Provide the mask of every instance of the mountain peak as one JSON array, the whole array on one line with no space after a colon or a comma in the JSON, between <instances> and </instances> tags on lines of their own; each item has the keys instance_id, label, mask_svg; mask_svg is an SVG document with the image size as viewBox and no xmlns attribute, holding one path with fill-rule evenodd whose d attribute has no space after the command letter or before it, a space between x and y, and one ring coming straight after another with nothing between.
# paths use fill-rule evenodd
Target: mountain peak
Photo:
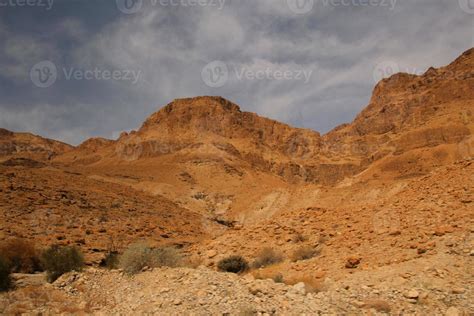
<instances>
[{"instance_id":1,"label":"mountain peak","mask_svg":"<svg viewBox=\"0 0 474 316\"><path fill-rule=\"evenodd\" d=\"M198 97L176 99L165 107L171 106L171 107L175 106L204 107L221 107L225 110L230 111L235 111L240 112L240 107L228 100L220 96L196 96Z\"/></svg>"},{"instance_id":2,"label":"mountain peak","mask_svg":"<svg viewBox=\"0 0 474 316\"><path fill-rule=\"evenodd\" d=\"M229 114L242 113L239 106L224 98L217 96L199 96L199 97L176 99L161 109L150 116L143 124L142 129L154 126L168 120L188 121L193 118L212 117L217 117Z\"/></svg>"}]
</instances>

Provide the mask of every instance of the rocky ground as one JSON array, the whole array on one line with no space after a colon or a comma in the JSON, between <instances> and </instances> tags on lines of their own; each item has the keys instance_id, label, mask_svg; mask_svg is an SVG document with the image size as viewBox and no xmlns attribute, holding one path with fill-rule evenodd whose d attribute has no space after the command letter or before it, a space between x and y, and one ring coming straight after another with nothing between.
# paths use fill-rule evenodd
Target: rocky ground
<instances>
[{"instance_id":1,"label":"rocky ground","mask_svg":"<svg viewBox=\"0 0 474 316\"><path fill-rule=\"evenodd\" d=\"M119 270L102 270L91 268L81 273L72 272L63 276L52 284L43 284L42 275L30 276L18 275L20 290L0 295L0 313L7 315L26 313L40 315L67 314L125 315L136 314L159 315L388 315L442 315L453 316L470 315L474 314L473 269L473 253L467 253L457 248L452 252L369 270L356 270L337 282L330 277L323 278L320 288L305 286L304 282L291 285L276 283L270 279L257 279L250 273L243 275L216 272L202 266L196 269L176 268L149 269L133 277L126 275Z\"/></svg>"}]
</instances>

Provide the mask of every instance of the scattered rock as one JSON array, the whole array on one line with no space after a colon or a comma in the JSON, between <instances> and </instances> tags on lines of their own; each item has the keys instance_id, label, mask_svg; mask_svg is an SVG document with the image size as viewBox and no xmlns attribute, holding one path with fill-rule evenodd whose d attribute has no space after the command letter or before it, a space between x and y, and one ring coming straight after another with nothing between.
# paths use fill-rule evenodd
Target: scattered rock
<instances>
[{"instance_id":1,"label":"scattered rock","mask_svg":"<svg viewBox=\"0 0 474 316\"><path fill-rule=\"evenodd\" d=\"M460 310L455 307L451 307L446 311L445 316L462 316L462 314Z\"/></svg>"},{"instance_id":2,"label":"scattered rock","mask_svg":"<svg viewBox=\"0 0 474 316\"><path fill-rule=\"evenodd\" d=\"M207 258L210 259L214 258L217 254L217 251L213 249L212 249L206 252L206 254Z\"/></svg>"},{"instance_id":3,"label":"scattered rock","mask_svg":"<svg viewBox=\"0 0 474 316\"><path fill-rule=\"evenodd\" d=\"M452 291L453 294L461 294L465 293L465 289L463 288L453 288Z\"/></svg>"},{"instance_id":4,"label":"scattered rock","mask_svg":"<svg viewBox=\"0 0 474 316\"><path fill-rule=\"evenodd\" d=\"M301 282L298 283L294 285L293 284L293 289L298 293L302 294L306 294L306 287L305 283Z\"/></svg>"},{"instance_id":5,"label":"scattered rock","mask_svg":"<svg viewBox=\"0 0 474 316\"><path fill-rule=\"evenodd\" d=\"M361 261L361 258L353 257L349 258L348 257L345 267L349 269L354 269L358 267Z\"/></svg>"},{"instance_id":6,"label":"scattered rock","mask_svg":"<svg viewBox=\"0 0 474 316\"><path fill-rule=\"evenodd\" d=\"M405 297L409 299L418 299L419 295L420 295L418 291L413 289L404 294Z\"/></svg>"}]
</instances>

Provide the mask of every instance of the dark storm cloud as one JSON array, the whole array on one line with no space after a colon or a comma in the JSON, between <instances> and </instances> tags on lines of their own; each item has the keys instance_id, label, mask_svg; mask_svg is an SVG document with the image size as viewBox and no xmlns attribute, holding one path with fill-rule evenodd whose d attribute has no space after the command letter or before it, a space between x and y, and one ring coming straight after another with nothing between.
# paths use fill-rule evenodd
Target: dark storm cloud
<instances>
[{"instance_id":1,"label":"dark storm cloud","mask_svg":"<svg viewBox=\"0 0 474 316\"><path fill-rule=\"evenodd\" d=\"M315 1L311 11L299 15L290 9L293 0L251 0L200 0L142 0L142 6L132 14L122 13L123 1L105 1L55 0L51 8L35 5L14 6L23 0L0 0L0 126L17 131L28 131L76 144L91 136L116 137L120 131L137 128L148 115L175 98L203 95L221 95L239 104L244 109L298 126L325 132L339 124L349 121L367 104L374 85L374 72L377 67L384 70L394 65L401 71L420 73L432 65L441 66L451 61L474 44L474 15L462 0L389 1L323 0ZM214 61L221 61L227 68L227 77L215 87L206 85L206 70L218 70L202 68ZM36 66L41 61L51 61L57 73L56 79L43 72L44 83L34 81L45 68ZM310 75L306 81L303 72Z\"/></svg>"}]
</instances>

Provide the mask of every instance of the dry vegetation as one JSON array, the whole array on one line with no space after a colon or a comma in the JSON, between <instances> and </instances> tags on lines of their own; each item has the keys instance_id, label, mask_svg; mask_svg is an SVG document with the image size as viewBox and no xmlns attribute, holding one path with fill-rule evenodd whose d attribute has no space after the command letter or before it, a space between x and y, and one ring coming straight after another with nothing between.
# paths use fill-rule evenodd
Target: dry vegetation
<instances>
[{"instance_id":1,"label":"dry vegetation","mask_svg":"<svg viewBox=\"0 0 474 316\"><path fill-rule=\"evenodd\" d=\"M129 246L119 258L119 267L129 274L135 274L141 271L145 268L155 268L164 266L171 267L177 267L183 264L183 258L181 254L177 249L169 247L163 248L153 248L143 243L137 243Z\"/></svg>"},{"instance_id":2,"label":"dry vegetation","mask_svg":"<svg viewBox=\"0 0 474 316\"><path fill-rule=\"evenodd\" d=\"M17 238L11 239L5 242L0 245L0 252L5 260L7 264L10 268L11 272L16 273L33 273L37 271L41 271L41 268L39 256L39 251L31 241Z\"/></svg>"}]
</instances>

